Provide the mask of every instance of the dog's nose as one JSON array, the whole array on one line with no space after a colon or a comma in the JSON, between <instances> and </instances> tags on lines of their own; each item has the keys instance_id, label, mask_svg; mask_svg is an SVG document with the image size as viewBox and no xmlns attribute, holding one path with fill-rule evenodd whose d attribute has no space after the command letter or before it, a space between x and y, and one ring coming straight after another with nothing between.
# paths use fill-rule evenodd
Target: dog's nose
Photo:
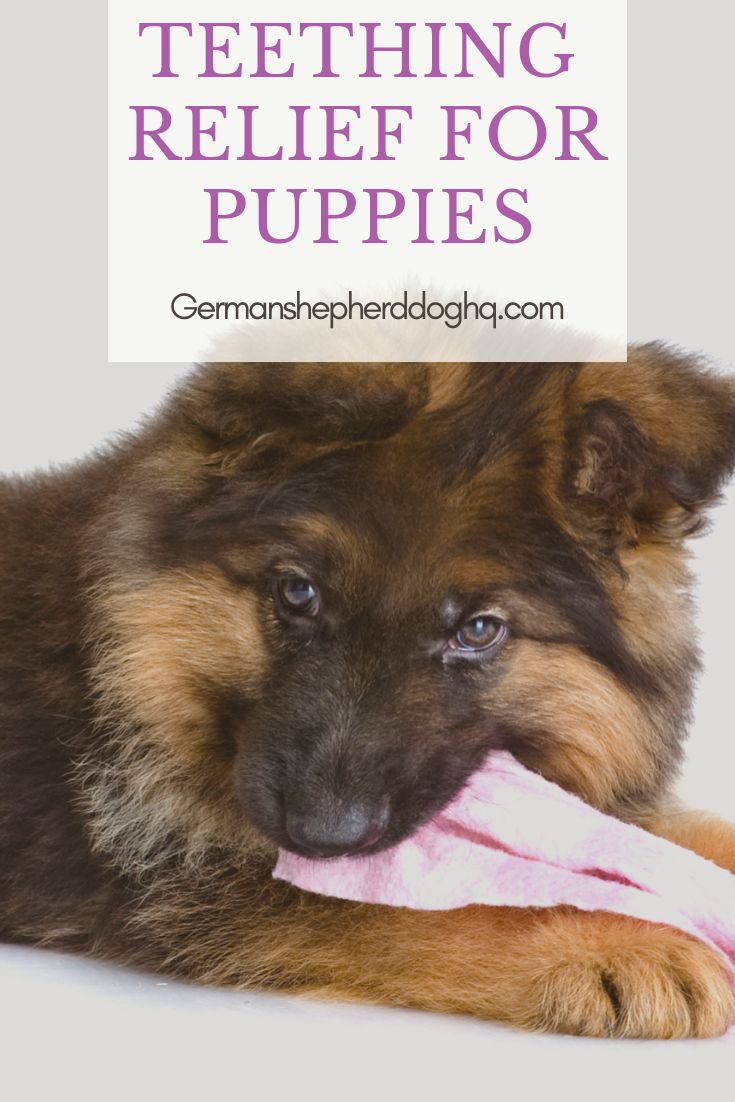
<instances>
[{"instance_id":1,"label":"dog's nose","mask_svg":"<svg viewBox=\"0 0 735 1102\"><path fill-rule=\"evenodd\" d=\"M365 804L356 803L347 806L339 811L319 811L308 813L289 811L286 817L286 829L290 838L300 850L316 857L335 857L357 852L377 843L384 834L388 823L388 806L378 809L372 808Z\"/></svg>"}]
</instances>

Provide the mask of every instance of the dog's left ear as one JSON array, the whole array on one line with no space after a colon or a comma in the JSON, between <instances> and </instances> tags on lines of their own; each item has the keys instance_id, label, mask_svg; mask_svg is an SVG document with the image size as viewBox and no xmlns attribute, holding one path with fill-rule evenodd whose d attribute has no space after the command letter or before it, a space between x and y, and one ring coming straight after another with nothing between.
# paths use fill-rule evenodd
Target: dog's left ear
<instances>
[{"instance_id":1,"label":"dog's left ear","mask_svg":"<svg viewBox=\"0 0 735 1102\"><path fill-rule=\"evenodd\" d=\"M702 528L707 508L713 504L735 465L735 379L708 372L696 359L686 358L655 344L632 349L627 364L591 364L583 366L571 391L567 427L564 494L576 523L609 549L646 540L678 540L694 534Z\"/></svg>"}]
</instances>

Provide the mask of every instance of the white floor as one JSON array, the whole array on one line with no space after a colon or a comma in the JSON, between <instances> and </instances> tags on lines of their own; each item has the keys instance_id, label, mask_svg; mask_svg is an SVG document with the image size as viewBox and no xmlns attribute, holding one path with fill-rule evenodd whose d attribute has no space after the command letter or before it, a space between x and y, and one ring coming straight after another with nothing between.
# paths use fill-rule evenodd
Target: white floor
<instances>
[{"instance_id":1,"label":"white floor","mask_svg":"<svg viewBox=\"0 0 735 1102\"><path fill-rule=\"evenodd\" d=\"M40 950L1 947L0 956L0 1095L9 1102L66 1098L97 1102L243 1098L256 1102L285 1099L358 1100L458 1099L475 1095L488 1099L565 1098L565 1102L652 1098L731 1099L735 1065L735 1032L720 1040L701 1042L627 1042L527 1035L479 1022L410 1012L305 1002L291 998L193 988Z\"/></svg>"}]
</instances>

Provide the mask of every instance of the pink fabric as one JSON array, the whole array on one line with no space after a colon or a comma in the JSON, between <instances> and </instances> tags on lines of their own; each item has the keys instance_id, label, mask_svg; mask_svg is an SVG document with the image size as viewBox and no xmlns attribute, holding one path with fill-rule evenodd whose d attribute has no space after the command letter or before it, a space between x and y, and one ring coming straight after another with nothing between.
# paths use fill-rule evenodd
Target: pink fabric
<instances>
[{"instance_id":1,"label":"pink fabric","mask_svg":"<svg viewBox=\"0 0 735 1102\"><path fill-rule=\"evenodd\" d=\"M494 751L451 804L397 846L373 855L312 861L281 850L273 875L310 892L352 900L429 910L453 909L472 903L500 906L545 907L566 904L585 910L603 910L675 927L704 941L727 961L735 985L735 876L691 852L602 813L526 768L508 753Z\"/></svg>"}]
</instances>

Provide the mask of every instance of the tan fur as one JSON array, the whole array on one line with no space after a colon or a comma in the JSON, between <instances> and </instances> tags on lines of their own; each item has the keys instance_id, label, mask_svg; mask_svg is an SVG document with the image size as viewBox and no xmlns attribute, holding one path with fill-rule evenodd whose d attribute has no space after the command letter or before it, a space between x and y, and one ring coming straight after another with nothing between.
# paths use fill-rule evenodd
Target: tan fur
<instances>
[{"instance_id":1,"label":"tan fur","mask_svg":"<svg viewBox=\"0 0 735 1102\"><path fill-rule=\"evenodd\" d=\"M464 363L442 363L431 373L429 395L424 408L427 413L432 413L451 405L458 397L466 380L468 373L468 365Z\"/></svg>"},{"instance_id":2,"label":"tan fur","mask_svg":"<svg viewBox=\"0 0 735 1102\"><path fill-rule=\"evenodd\" d=\"M694 644L694 610L690 591L689 551L682 545L661 543L644 545L622 551L620 559L625 575L623 579L611 579L610 589L629 648L641 657L654 658L658 661L667 658L674 664L689 656Z\"/></svg>"},{"instance_id":3,"label":"tan fur","mask_svg":"<svg viewBox=\"0 0 735 1102\"><path fill-rule=\"evenodd\" d=\"M103 599L101 615L116 643L114 656L103 657L97 683L106 700L123 706L126 712L146 727L156 727L162 738L172 738L179 753L199 755L202 728L209 722L208 687L244 684L252 692L267 664L267 653L257 627L255 594L228 583L219 569L208 566L166 572L135 589L110 589Z\"/></svg>"},{"instance_id":4,"label":"tan fur","mask_svg":"<svg viewBox=\"0 0 735 1102\"><path fill-rule=\"evenodd\" d=\"M93 761L78 765L97 847L111 854L124 871L141 873L177 854L189 863L202 861L212 846L229 845L237 852L257 846L257 837L238 810L232 785L230 757L218 741L212 704L215 687L246 685L252 694L268 661L258 628L252 592L236 588L214 566L185 570L170 570L132 589L109 582L98 605L96 691L106 714L118 717L118 752L114 764L96 768Z\"/></svg>"},{"instance_id":5,"label":"tan fur","mask_svg":"<svg viewBox=\"0 0 735 1102\"><path fill-rule=\"evenodd\" d=\"M671 806L650 815L643 820L643 825L653 833L666 838L683 847L694 851L735 874L735 826L712 813L692 810L677 806Z\"/></svg>"},{"instance_id":6,"label":"tan fur","mask_svg":"<svg viewBox=\"0 0 735 1102\"><path fill-rule=\"evenodd\" d=\"M494 713L502 720L506 706L509 718L517 713L518 701L523 699L530 728L554 733L554 753L545 764L546 777L581 795L587 801L604 810L615 806L620 780L633 775L646 782L652 771L652 761L658 736L642 708L615 678L575 647L546 644L524 639L517 642L502 683L493 698Z\"/></svg>"}]
</instances>

